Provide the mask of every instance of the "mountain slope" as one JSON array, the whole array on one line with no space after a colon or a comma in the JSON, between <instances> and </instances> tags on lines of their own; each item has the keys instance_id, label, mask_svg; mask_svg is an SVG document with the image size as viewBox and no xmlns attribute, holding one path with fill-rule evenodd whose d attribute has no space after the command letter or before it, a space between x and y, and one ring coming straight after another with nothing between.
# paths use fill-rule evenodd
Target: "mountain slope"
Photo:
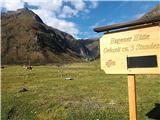
<instances>
[{"instance_id":1,"label":"mountain slope","mask_svg":"<svg viewBox=\"0 0 160 120\"><path fill-rule=\"evenodd\" d=\"M81 40L81 41L91 52L94 57L97 58L100 56L100 52L99 47L100 49L99 39L97 38L98 39L93 39ZM157 16L160 16L160 4L159 4L156 6L150 11L143 15L140 19L145 19Z\"/></svg>"},{"instance_id":2,"label":"mountain slope","mask_svg":"<svg viewBox=\"0 0 160 120\"><path fill-rule=\"evenodd\" d=\"M141 19L145 19L157 16L160 16L160 4L158 4L158 5L154 7L151 11L147 12L146 14L141 17Z\"/></svg>"},{"instance_id":3,"label":"mountain slope","mask_svg":"<svg viewBox=\"0 0 160 120\"><path fill-rule=\"evenodd\" d=\"M100 46L99 42L99 38L95 38L93 39L89 39L81 40L80 42L88 48L88 49L91 53L93 57L92 58L92 59L99 58L100 54L100 51L99 46Z\"/></svg>"},{"instance_id":4,"label":"mountain slope","mask_svg":"<svg viewBox=\"0 0 160 120\"><path fill-rule=\"evenodd\" d=\"M90 57L90 53L88 49L82 44L73 37L67 33L61 31L57 29L55 29L44 24L40 17L30 10L29 11L26 7L25 9L20 9L14 12L12 12L2 13L1 22L2 20L1 26L2 24L2 31L1 50L2 64L14 63L23 64L29 62L38 64L51 63L68 62L79 61L83 58Z\"/></svg>"}]
</instances>

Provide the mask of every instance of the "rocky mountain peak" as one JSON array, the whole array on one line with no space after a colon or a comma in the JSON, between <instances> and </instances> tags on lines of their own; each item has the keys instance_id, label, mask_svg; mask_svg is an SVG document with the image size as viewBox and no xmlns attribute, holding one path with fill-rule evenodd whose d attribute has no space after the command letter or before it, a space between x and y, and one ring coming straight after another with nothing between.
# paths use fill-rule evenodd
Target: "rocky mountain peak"
<instances>
[{"instance_id":1,"label":"rocky mountain peak","mask_svg":"<svg viewBox=\"0 0 160 120\"><path fill-rule=\"evenodd\" d=\"M2 18L2 42L1 40L2 46L1 52L2 54L2 63L6 64L10 63L14 63L23 64L28 62L26 61L30 61L32 63L36 63L40 64L49 63L67 62L78 61L87 57L91 57L90 52L85 46L78 41L71 35L67 33L61 31L57 29L51 27L44 24L40 17L30 10L26 8L22 9L19 9L16 11L11 12L3 13Z\"/></svg>"}]
</instances>

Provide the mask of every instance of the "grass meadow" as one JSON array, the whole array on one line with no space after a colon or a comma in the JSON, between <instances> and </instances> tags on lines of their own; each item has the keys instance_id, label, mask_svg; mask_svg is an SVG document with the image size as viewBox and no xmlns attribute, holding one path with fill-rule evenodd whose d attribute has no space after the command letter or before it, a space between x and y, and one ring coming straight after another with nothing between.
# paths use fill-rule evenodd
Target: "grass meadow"
<instances>
[{"instance_id":1,"label":"grass meadow","mask_svg":"<svg viewBox=\"0 0 160 120\"><path fill-rule=\"evenodd\" d=\"M33 66L33 70L29 70L25 69L21 66L15 65L17 66L11 65L7 66L3 69L1 69L2 78L1 79L1 119L4 120L129 120L128 103L128 98L127 75L106 75L100 68L99 64L99 60L91 62L85 63L77 63L69 64L61 66L50 65L38 66ZM156 75L136 75L137 91L137 98L138 116L138 120L152 120L145 115L154 108L156 103L160 103L160 76ZM29 91L24 92L20 92L21 88L25 88ZM65 80L66 77L72 77L74 80Z\"/></svg>"}]
</instances>

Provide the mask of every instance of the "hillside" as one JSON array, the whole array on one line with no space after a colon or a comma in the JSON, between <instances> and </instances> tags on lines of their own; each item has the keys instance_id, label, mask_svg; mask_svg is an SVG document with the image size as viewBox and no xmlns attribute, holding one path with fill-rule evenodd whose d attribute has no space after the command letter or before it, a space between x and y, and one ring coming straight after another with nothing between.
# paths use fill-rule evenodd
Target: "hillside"
<instances>
[{"instance_id":1,"label":"hillside","mask_svg":"<svg viewBox=\"0 0 160 120\"><path fill-rule=\"evenodd\" d=\"M81 40L80 42L87 47L90 52L91 52L92 56L94 56L94 58L99 58L100 54L100 48L99 50L100 45L99 42L99 38L95 38L93 39L89 39Z\"/></svg>"},{"instance_id":2,"label":"hillside","mask_svg":"<svg viewBox=\"0 0 160 120\"><path fill-rule=\"evenodd\" d=\"M92 60L99 57L100 56L99 45L99 39L95 39L77 40L74 37L67 33L61 31L57 29L51 27L44 24L40 17L30 10L26 8L12 12L2 13L1 18L2 31L1 50L1 54L2 64L24 64L29 62L29 60L32 64L59 63L64 63L80 61L83 59L90 60ZM139 19L146 19L150 17L159 16L160 14L160 4L154 8Z\"/></svg>"},{"instance_id":3,"label":"hillside","mask_svg":"<svg viewBox=\"0 0 160 120\"><path fill-rule=\"evenodd\" d=\"M48 26L44 24L40 17L30 10L26 8L12 12L2 13L2 18L1 16L2 21L1 26L2 24L2 33L1 50L2 64L22 64L27 63L29 62L38 64L53 63L75 62L85 58L90 58L90 51L82 44L69 34Z\"/></svg>"},{"instance_id":4,"label":"hillside","mask_svg":"<svg viewBox=\"0 0 160 120\"><path fill-rule=\"evenodd\" d=\"M92 53L95 57L96 58L100 56L100 52L99 47L100 49L99 39L98 38L96 39L89 39L80 41L92 52ZM140 19L146 19L157 16L160 16L160 4L156 6L152 9L152 10L143 15Z\"/></svg>"},{"instance_id":5,"label":"hillside","mask_svg":"<svg viewBox=\"0 0 160 120\"><path fill-rule=\"evenodd\" d=\"M145 19L157 16L160 16L160 4L157 5L157 6L150 11L146 13L146 14L141 17L141 19Z\"/></svg>"}]
</instances>

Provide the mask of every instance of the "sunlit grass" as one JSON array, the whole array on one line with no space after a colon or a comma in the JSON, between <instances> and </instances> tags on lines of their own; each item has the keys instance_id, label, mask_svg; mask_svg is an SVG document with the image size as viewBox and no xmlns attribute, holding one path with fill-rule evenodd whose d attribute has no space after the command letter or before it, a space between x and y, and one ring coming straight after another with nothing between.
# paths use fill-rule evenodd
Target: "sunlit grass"
<instances>
[{"instance_id":1,"label":"sunlit grass","mask_svg":"<svg viewBox=\"0 0 160 120\"><path fill-rule=\"evenodd\" d=\"M60 67L52 65L38 66L34 66L32 70L27 70L20 66L6 66L5 69L2 69L2 120L7 120L8 117L14 120L79 120L128 120L128 104L127 81L127 75L107 75L102 71L100 69L98 60L93 62L85 63L77 63L60 66ZM160 76L156 75L155 76L137 75L137 90L138 112L138 118L141 120L145 120L149 119L146 115L146 113L153 109L155 103L160 103ZM24 87L29 90L25 92L17 92ZM65 80L66 77L72 77L74 80Z\"/></svg>"}]
</instances>

